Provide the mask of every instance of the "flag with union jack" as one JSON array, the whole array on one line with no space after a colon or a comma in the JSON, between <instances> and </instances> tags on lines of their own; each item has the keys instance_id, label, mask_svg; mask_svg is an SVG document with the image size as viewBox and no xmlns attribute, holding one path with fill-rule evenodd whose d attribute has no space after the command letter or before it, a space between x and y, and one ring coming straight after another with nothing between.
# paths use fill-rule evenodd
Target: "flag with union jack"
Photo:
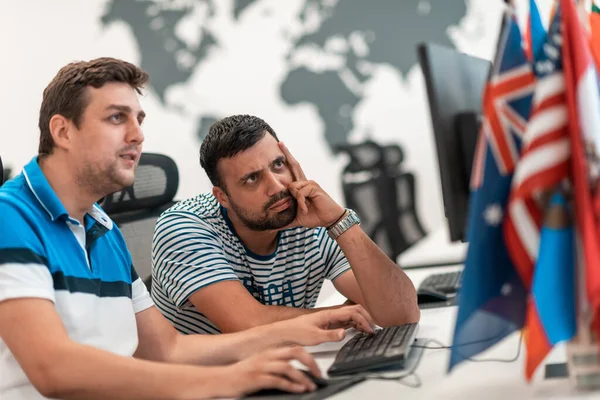
<instances>
[{"instance_id":1,"label":"flag with union jack","mask_svg":"<svg viewBox=\"0 0 600 400\"><path fill-rule=\"evenodd\" d=\"M502 228L513 175L519 159L522 139L525 133L530 113L535 82L535 76L522 48L521 33L510 8L505 13L496 56L484 95L483 120L476 150L471 182L471 194L467 232L469 246L466 259L449 368L481 352L523 326L525 316L527 292L506 248Z\"/></svg>"}]
</instances>

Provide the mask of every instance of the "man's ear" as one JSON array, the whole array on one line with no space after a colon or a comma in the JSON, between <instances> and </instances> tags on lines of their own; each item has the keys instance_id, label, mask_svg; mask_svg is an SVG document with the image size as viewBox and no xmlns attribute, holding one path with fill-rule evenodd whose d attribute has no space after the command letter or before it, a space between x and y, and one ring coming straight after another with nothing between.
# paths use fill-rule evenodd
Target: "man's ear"
<instances>
[{"instance_id":1,"label":"man's ear","mask_svg":"<svg viewBox=\"0 0 600 400\"><path fill-rule=\"evenodd\" d=\"M217 200L224 208L229 209L230 203L227 195L224 190L219 187L215 186L213 186L212 192L215 197Z\"/></svg>"},{"instance_id":2,"label":"man's ear","mask_svg":"<svg viewBox=\"0 0 600 400\"><path fill-rule=\"evenodd\" d=\"M73 125L71 121L65 117L59 114L54 114L51 118L49 122L49 129L56 147L64 149L68 149L71 145L73 137Z\"/></svg>"}]
</instances>

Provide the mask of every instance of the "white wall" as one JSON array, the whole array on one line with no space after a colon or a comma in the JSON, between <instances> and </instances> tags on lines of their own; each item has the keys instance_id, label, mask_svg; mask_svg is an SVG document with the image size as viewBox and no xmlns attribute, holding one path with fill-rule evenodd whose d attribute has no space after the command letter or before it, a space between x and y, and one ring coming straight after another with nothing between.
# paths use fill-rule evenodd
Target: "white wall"
<instances>
[{"instance_id":1,"label":"white wall","mask_svg":"<svg viewBox=\"0 0 600 400\"><path fill-rule=\"evenodd\" d=\"M145 151L165 153L175 159L180 168L181 184L177 198L181 199L211 188L198 163L197 117L204 113L232 114L249 113L259 115L271 124L302 164L308 177L316 180L338 200L342 199L339 184L340 171L345 159L332 157L324 142L323 125L314 106L307 104L288 106L279 97L278 86L285 72L282 61L290 45L280 33L281 27L293 24L299 11L302 0L262 0L257 6L249 7L235 25L227 15L232 0L214 1L218 17L213 20L213 29L221 34L224 41L193 74L187 84L171 88L164 105L150 89L141 101L148 115L145 125ZM129 27L121 22L102 27L99 20L105 9L105 0L8 0L0 2L0 76L2 80L0 95L0 156L18 172L37 151L38 136L37 121L42 91L60 67L71 61L106 56L116 57L140 64L140 51ZM444 223L437 163L423 79L419 68L414 66L405 79L389 66L379 64L373 77L360 89L368 94L355 110L352 140L357 141L369 135L377 141L385 143L400 142L407 154L406 168L417 174L419 210L426 229L431 230ZM448 34L459 50L489 60L493 55L503 7L502 0L467 0L468 14L459 24L449 29ZM246 63L247 47L259 40L261 44L260 63ZM178 29L182 40L194 40L196 26L188 21ZM550 0L540 0L543 15L548 13ZM242 74L238 68L233 74L230 66L246 62ZM272 13L266 17L261 7L268 5Z\"/></svg>"}]
</instances>

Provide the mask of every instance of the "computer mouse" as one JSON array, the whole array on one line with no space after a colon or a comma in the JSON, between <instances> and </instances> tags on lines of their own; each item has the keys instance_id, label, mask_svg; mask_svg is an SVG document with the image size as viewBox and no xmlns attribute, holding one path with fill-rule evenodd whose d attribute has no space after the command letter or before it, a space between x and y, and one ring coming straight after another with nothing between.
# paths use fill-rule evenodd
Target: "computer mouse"
<instances>
[{"instance_id":1,"label":"computer mouse","mask_svg":"<svg viewBox=\"0 0 600 400\"><path fill-rule=\"evenodd\" d=\"M320 389L326 386L328 386L329 382L326 379L312 375L309 371L305 370L299 370L303 373L317 386L317 389Z\"/></svg>"},{"instance_id":2,"label":"computer mouse","mask_svg":"<svg viewBox=\"0 0 600 400\"><path fill-rule=\"evenodd\" d=\"M289 392L277 389L263 389L256 392L250 394L243 398L254 399L258 400L263 399L276 400L294 398L301 399L315 392L307 392L298 394L294 394ZM328 380L312 375L309 371L305 370L299 369L299 371L305 374L317 387L317 391L324 388L328 386L329 384Z\"/></svg>"}]
</instances>

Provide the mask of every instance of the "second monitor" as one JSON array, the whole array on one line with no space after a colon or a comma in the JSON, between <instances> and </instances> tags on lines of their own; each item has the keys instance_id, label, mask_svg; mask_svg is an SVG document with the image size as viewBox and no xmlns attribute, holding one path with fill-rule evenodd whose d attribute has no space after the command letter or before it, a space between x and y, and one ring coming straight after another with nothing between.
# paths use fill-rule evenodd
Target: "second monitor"
<instances>
[{"instance_id":1,"label":"second monitor","mask_svg":"<svg viewBox=\"0 0 600 400\"><path fill-rule=\"evenodd\" d=\"M465 235L470 192L469 185L472 166L479 129L483 90L492 64L488 61L470 56L449 48L434 44L428 43L417 46L418 55L426 86L437 151L445 215L447 219L451 241L466 241Z\"/></svg>"}]
</instances>

